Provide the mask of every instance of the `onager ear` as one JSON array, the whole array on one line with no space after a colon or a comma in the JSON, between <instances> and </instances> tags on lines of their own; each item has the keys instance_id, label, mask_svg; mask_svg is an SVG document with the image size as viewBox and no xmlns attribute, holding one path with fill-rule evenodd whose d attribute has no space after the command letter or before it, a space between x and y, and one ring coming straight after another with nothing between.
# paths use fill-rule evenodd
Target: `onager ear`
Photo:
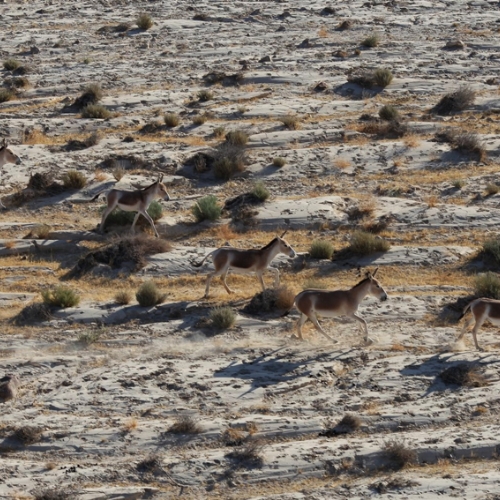
<instances>
[{"instance_id":1,"label":"onager ear","mask_svg":"<svg viewBox=\"0 0 500 500\"><path fill-rule=\"evenodd\" d=\"M377 267L374 272L373 271L372 277L376 277L374 276L376 275L379 268Z\"/></svg>"},{"instance_id":2,"label":"onager ear","mask_svg":"<svg viewBox=\"0 0 500 500\"><path fill-rule=\"evenodd\" d=\"M157 181L158 183L162 182L163 176L164 175L162 172L161 175L160 173Z\"/></svg>"},{"instance_id":3,"label":"onager ear","mask_svg":"<svg viewBox=\"0 0 500 500\"><path fill-rule=\"evenodd\" d=\"M281 238L283 238L287 232L289 230L285 230L280 237Z\"/></svg>"},{"instance_id":4,"label":"onager ear","mask_svg":"<svg viewBox=\"0 0 500 500\"><path fill-rule=\"evenodd\" d=\"M6 138L3 138L1 147L4 148L8 145L7 144Z\"/></svg>"}]
</instances>

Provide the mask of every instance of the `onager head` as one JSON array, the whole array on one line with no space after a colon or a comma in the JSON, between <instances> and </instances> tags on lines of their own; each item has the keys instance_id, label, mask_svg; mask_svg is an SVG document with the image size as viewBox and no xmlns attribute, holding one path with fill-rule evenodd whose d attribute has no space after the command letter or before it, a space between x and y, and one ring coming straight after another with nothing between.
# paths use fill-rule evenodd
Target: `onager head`
<instances>
[{"instance_id":1,"label":"onager head","mask_svg":"<svg viewBox=\"0 0 500 500\"><path fill-rule=\"evenodd\" d=\"M156 190L156 197L161 198L165 201L169 201L170 197L166 187L162 182L163 177L162 173L156 182L156 187L155 192Z\"/></svg>"},{"instance_id":2,"label":"onager head","mask_svg":"<svg viewBox=\"0 0 500 500\"><path fill-rule=\"evenodd\" d=\"M283 238L287 231L284 231L282 235L278 237L277 238L278 241L280 246L279 247L279 251L284 254L291 258L293 258L297 255L295 251L288 242L284 239Z\"/></svg>"},{"instance_id":3,"label":"onager head","mask_svg":"<svg viewBox=\"0 0 500 500\"><path fill-rule=\"evenodd\" d=\"M5 138L0 146L0 166L10 163L18 165L22 163L20 158L12 152L9 148Z\"/></svg>"},{"instance_id":4,"label":"onager head","mask_svg":"<svg viewBox=\"0 0 500 500\"><path fill-rule=\"evenodd\" d=\"M372 273L368 272L365 274L367 280L369 280L369 284L368 293L379 300L384 301L388 298L387 294L383 288L380 284L375 278L378 268Z\"/></svg>"}]
</instances>

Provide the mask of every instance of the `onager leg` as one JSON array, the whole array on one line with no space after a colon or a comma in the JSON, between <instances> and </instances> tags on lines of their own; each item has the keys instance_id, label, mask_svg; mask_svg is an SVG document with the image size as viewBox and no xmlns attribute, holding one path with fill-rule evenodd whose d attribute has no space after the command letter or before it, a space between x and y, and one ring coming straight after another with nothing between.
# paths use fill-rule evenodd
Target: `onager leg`
<instances>
[{"instance_id":1,"label":"onager leg","mask_svg":"<svg viewBox=\"0 0 500 500\"><path fill-rule=\"evenodd\" d=\"M304 340L302 334L302 326L304 325L308 318L304 313L301 313L301 317L299 319L297 323L298 333L299 338L302 340Z\"/></svg>"},{"instance_id":2,"label":"onager leg","mask_svg":"<svg viewBox=\"0 0 500 500\"><path fill-rule=\"evenodd\" d=\"M116 204L110 204L105 210L102 217L99 231L102 233L104 228L105 222L106 219L116 206Z\"/></svg>"},{"instance_id":3,"label":"onager leg","mask_svg":"<svg viewBox=\"0 0 500 500\"><path fill-rule=\"evenodd\" d=\"M310 312L309 318L312 322L318 331L333 343L337 343L337 341L331 338L322 328L319 323L316 315L314 312Z\"/></svg>"},{"instance_id":4,"label":"onager leg","mask_svg":"<svg viewBox=\"0 0 500 500\"><path fill-rule=\"evenodd\" d=\"M274 272L275 278L274 282L274 286L275 288L279 286L280 282L280 274L278 269L277 268L269 267L268 270Z\"/></svg>"},{"instance_id":5,"label":"onager leg","mask_svg":"<svg viewBox=\"0 0 500 500\"><path fill-rule=\"evenodd\" d=\"M369 337L368 334L367 324L365 320L360 316L353 313L352 316L356 320L361 323L365 336L365 341L366 345L370 345L374 343L374 340Z\"/></svg>"},{"instance_id":6,"label":"onager leg","mask_svg":"<svg viewBox=\"0 0 500 500\"><path fill-rule=\"evenodd\" d=\"M229 271L229 267L228 266L224 273L222 277L222 279L224 286L226 290L229 294L234 293L234 290L230 289L227 284L226 279L227 276Z\"/></svg>"},{"instance_id":7,"label":"onager leg","mask_svg":"<svg viewBox=\"0 0 500 500\"><path fill-rule=\"evenodd\" d=\"M464 336L467 332L469 327L473 324L475 319L473 315L468 319L466 320L463 326L461 333L457 339L457 341L458 341L462 340Z\"/></svg>"},{"instance_id":8,"label":"onager leg","mask_svg":"<svg viewBox=\"0 0 500 500\"><path fill-rule=\"evenodd\" d=\"M154 231L156 237L159 238L159 235L154 224L154 222L147 212L146 210L142 211L139 211L134 219L134 221L132 225L132 229L133 229L138 218L140 214L142 214L150 224Z\"/></svg>"},{"instance_id":9,"label":"onager leg","mask_svg":"<svg viewBox=\"0 0 500 500\"><path fill-rule=\"evenodd\" d=\"M261 271L257 271L256 274L258 277L262 287L262 290L265 291L266 289L265 284L263 278L263 273Z\"/></svg>"}]
</instances>

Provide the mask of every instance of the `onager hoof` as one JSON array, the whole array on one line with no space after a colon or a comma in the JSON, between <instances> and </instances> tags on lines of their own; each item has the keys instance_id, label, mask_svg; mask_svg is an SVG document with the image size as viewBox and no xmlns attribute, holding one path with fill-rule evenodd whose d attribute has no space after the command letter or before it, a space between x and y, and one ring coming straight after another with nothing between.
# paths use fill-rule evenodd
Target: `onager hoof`
<instances>
[{"instance_id":1,"label":"onager hoof","mask_svg":"<svg viewBox=\"0 0 500 500\"><path fill-rule=\"evenodd\" d=\"M373 338L367 337L365 341L365 346L369 346L374 344L375 342L375 340Z\"/></svg>"}]
</instances>

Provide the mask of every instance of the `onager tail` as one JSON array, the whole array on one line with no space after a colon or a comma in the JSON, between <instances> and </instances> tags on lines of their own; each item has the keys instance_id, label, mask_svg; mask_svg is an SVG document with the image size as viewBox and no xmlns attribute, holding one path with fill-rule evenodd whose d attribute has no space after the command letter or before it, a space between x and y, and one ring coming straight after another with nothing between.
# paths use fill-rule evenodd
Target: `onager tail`
<instances>
[{"instance_id":1,"label":"onager tail","mask_svg":"<svg viewBox=\"0 0 500 500\"><path fill-rule=\"evenodd\" d=\"M459 322L470 310L471 306L474 301L471 301L464 309L461 315L458 319Z\"/></svg>"},{"instance_id":2,"label":"onager tail","mask_svg":"<svg viewBox=\"0 0 500 500\"><path fill-rule=\"evenodd\" d=\"M199 263L191 262L191 265L198 268L202 266L205 262L216 250L212 251L214 252L211 252L205 256L203 260L200 262Z\"/></svg>"}]
</instances>

